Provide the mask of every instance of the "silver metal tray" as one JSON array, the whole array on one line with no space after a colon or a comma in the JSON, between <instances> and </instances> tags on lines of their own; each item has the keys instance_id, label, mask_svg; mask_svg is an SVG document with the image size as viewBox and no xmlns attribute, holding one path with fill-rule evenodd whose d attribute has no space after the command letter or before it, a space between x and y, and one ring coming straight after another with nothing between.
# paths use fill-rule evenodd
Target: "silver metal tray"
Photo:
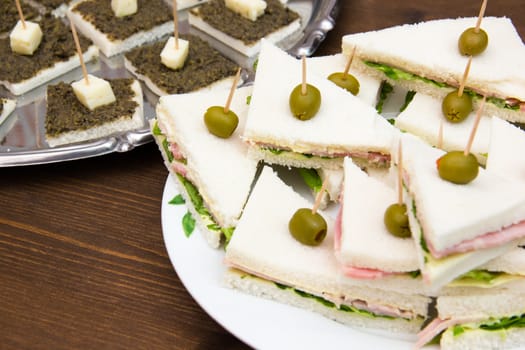
<instances>
[{"instance_id":1,"label":"silver metal tray","mask_svg":"<svg viewBox=\"0 0 525 350\"><path fill-rule=\"evenodd\" d=\"M59 162L98 156L114 152L125 152L153 140L146 121L155 116L154 108L159 98L143 85L144 99L144 128L133 130L117 134L97 140L51 148L45 141L45 99L46 86L44 85L16 98L18 106L0 126L0 167L8 167ZM302 55L311 56L325 37L327 32L333 29L338 11L338 0L290 0L287 5L302 16L302 28L298 33L278 45L293 55L298 57ZM250 79L253 58L247 58L204 34L188 26L186 13L179 14L180 28L181 33L192 33L203 36L209 41L211 45L236 62L245 69L245 76ZM101 55L98 61L87 65L88 71L106 78L132 77L123 66L123 57L119 56L108 59ZM82 75L81 69L78 68L48 83L53 84L59 81L71 82L80 79ZM0 97L14 98L5 88L0 88Z\"/></svg>"}]
</instances>

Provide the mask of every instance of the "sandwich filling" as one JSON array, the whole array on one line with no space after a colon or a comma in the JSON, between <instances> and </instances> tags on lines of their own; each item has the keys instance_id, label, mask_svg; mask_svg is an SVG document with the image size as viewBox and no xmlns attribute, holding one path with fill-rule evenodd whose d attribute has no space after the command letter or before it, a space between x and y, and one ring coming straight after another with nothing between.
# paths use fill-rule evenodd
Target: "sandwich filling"
<instances>
[{"instance_id":1,"label":"sandwich filling","mask_svg":"<svg viewBox=\"0 0 525 350\"><path fill-rule=\"evenodd\" d=\"M273 155L277 155L288 159L305 160L310 159L314 160L333 159L342 159L347 156L362 164L372 165L378 167L388 167L390 162L390 155L377 152L352 151L344 152L338 152L334 153L330 152L321 152L313 151L310 153L304 153L296 152L289 148L262 142L250 141L250 144L258 148L262 151L271 153Z\"/></svg>"},{"instance_id":2,"label":"sandwich filling","mask_svg":"<svg viewBox=\"0 0 525 350\"><path fill-rule=\"evenodd\" d=\"M160 141L159 144L162 145L162 150L169 165L176 174L178 179L183 186L190 199L193 206L207 229L213 231L220 233L224 239L225 243L227 244L233 235L234 227L222 227L214 217L196 186L191 181L188 177L186 164L188 163L176 143L168 141L166 136L161 129L157 121L152 125L152 134Z\"/></svg>"},{"instance_id":3,"label":"sandwich filling","mask_svg":"<svg viewBox=\"0 0 525 350\"><path fill-rule=\"evenodd\" d=\"M446 332L451 332L453 337L458 337L467 332L475 330L480 330L492 332L505 331L514 328L525 328L525 314L512 315L514 316L498 318L478 319L480 318L450 319L444 319L436 318L425 327L418 335L418 339L414 347L418 349L429 343L433 343L438 342L442 335ZM504 337L504 332L501 336Z\"/></svg>"},{"instance_id":4,"label":"sandwich filling","mask_svg":"<svg viewBox=\"0 0 525 350\"><path fill-rule=\"evenodd\" d=\"M14 6L14 3L10 1L2 1L0 4L0 35L6 33L10 32L16 24L19 18L16 6ZM35 17L38 16L38 12L31 6L30 6L25 2L21 2L21 6L24 17L25 20L34 21Z\"/></svg>"},{"instance_id":5,"label":"sandwich filling","mask_svg":"<svg viewBox=\"0 0 525 350\"><path fill-rule=\"evenodd\" d=\"M426 315L419 315L413 310L406 310L392 305L382 304L374 304L362 299L356 299L343 295L335 295L334 293L306 291L303 288L290 286L282 281L276 281L270 277L254 271L249 271L244 267L238 265L227 259L225 262L229 267L243 273L243 278L247 277L258 280L260 282L265 282L274 283L276 287L282 290L286 290L296 294L301 297L310 298L315 300L327 307L335 309L344 312L350 312L355 313L361 316L370 317L379 317L389 319L403 319L407 321L416 320L423 320Z\"/></svg>"},{"instance_id":6,"label":"sandwich filling","mask_svg":"<svg viewBox=\"0 0 525 350\"><path fill-rule=\"evenodd\" d=\"M450 82L442 82L432 79L423 77L403 70L386 64L369 61L363 61L365 65L382 73L387 77L394 81L403 80L411 81L418 80L439 88L457 88L457 86ZM488 95L486 102L501 108L517 111L525 112L525 102L515 97L504 97L492 95ZM465 88L464 92L476 100L481 100L483 97L481 91L475 91L469 88Z\"/></svg>"}]
</instances>

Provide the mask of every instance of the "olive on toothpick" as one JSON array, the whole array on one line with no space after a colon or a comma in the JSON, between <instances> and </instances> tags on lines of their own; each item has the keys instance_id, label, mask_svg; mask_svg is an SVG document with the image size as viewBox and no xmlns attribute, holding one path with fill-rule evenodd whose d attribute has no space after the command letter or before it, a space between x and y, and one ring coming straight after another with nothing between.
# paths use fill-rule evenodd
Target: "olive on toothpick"
<instances>
[{"instance_id":1,"label":"olive on toothpick","mask_svg":"<svg viewBox=\"0 0 525 350\"><path fill-rule=\"evenodd\" d=\"M221 138L229 138L238 126L239 120L238 116L229 108L233 97L234 92L237 86L240 76L241 69L239 68L234 80L225 106L213 106L208 108L204 115L204 122L209 132L214 135Z\"/></svg>"},{"instance_id":2,"label":"olive on toothpick","mask_svg":"<svg viewBox=\"0 0 525 350\"><path fill-rule=\"evenodd\" d=\"M327 224L325 219L317 211L322 197L326 188L327 180L325 179L319 192L316 197L315 203L312 209L308 208L300 208L295 212L289 222L288 228L290 233L296 240L303 244L311 246L316 246L321 244L325 238L327 233Z\"/></svg>"},{"instance_id":3,"label":"olive on toothpick","mask_svg":"<svg viewBox=\"0 0 525 350\"><path fill-rule=\"evenodd\" d=\"M473 56L477 55L481 53L485 50L488 45L488 35L484 30L480 28L481 23L487 4L487 0L484 0L481 7L477 22L475 27L467 28L460 36L458 43L458 47L461 54L467 56Z\"/></svg>"},{"instance_id":4,"label":"olive on toothpick","mask_svg":"<svg viewBox=\"0 0 525 350\"><path fill-rule=\"evenodd\" d=\"M289 104L292 114L298 119L304 121L313 118L319 110L321 102L321 95L319 90L314 86L306 83L306 59L304 55L302 57L302 83L296 86L292 91L289 98Z\"/></svg>"},{"instance_id":5,"label":"olive on toothpick","mask_svg":"<svg viewBox=\"0 0 525 350\"><path fill-rule=\"evenodd\" d=\"M446 95L442 103L442 111L447 120L453 123L458 123L466 119L473 109L472 104L472 99L470 95L464 93L464 88L466 81L470 68L472 61L472 56L470 56L467 63L460 85L459 89L453 91Z\"/></svg>"},{"instance_id":6,"label":"olive on toothpick","mask_svg":"<svg viewBox=\"0 0 525 350\"><path fill-rule=\"evenodd\" d=\"M479 167L477 159L470 151L479 123L484 105L486 101L486 96L484 96L476 115L476 118L464 151L450 151L438 159L436 163L439 175L444 180L457 184L467 184L474 180L477 176L479 171Z\"/></svg>"},{"instance_id":7,"label":"olive on toothpick","mask_svg":"<svg viewBox=\"0 0 525 350\"><path fill-rule=\"evenodd\" d=\"M359 94L360 84L356 77L349 73L349 72L356 48L354 47L343 72L339 72L333 73L329 75L328 79L340 87L348 91L354 95Z\"/></svg>"},{"instance_id":8,"label":"olive on toothpick","mask_svg":"<svg viewBox=\"0 0 525 350\"><path fill-rule=\"evenodd\" d=\"M410 230L406 204L403 202L402 175L402 146L400 140L398 147L398 162L397 166L398 168L397 179L398 201L387 208L384 214L384 223L389 233L390 233L394 236L401 238L407 238L411 236L411 232Z\"/></svg>"}]
</instances>

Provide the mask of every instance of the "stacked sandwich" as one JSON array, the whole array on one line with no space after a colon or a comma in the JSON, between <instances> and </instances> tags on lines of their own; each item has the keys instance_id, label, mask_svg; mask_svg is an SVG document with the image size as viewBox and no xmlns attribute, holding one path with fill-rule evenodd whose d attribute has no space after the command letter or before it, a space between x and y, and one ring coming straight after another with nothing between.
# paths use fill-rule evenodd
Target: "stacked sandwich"
<instances>
[{"instance_id":1,"label":"stacked sandwich","mask_svg":"<svg viewBox=\"0 0 525 350\"><path fill-rule=\"evenodd\" d=\"M522 295L525 287L525 254L521 245L525 236L525 180L517 178L525 169L519 161L514 173L514 158L509 156L514 144L525 143L524 133L500 118L515 121L523 117L519 106L525 101L524 80L513 78L514 73L503 69L493 84L483 71L500 58L509 65L522 65L524 48L508 18L485 18L483 27L494 37L504 36L503 45L518 45L516 59L498 56L499 46L488 48L485 54L476 57L465 88L475 101L465 125L443 127L443 143L429 131L421 132L429 123L438 132L439 119L434 111L445 94L462 79L466 59L455 52L457 34L476 21L472 19L432 21L343 37L343 63L355 48L356 68L379 79L417 92L400 117L398 126L412 133L420 133L426 140L398 130L379 115L374 107L381 85L376 79L370 99L349 93L326 79L329 65L336 72L334 57L318 59L327 61L318 67L313 60L307 60L307 83L319 91L322 100L312 115L295 117L291 91L301 83L301 62L266 41L262 41L253 87L238 89L236 106L241 122L231 137L224 139L210 134L203 117L209 104L218 104L226 93L220 90L162 97L157 108L157 121L151 125L169 169L182 184L183 191L201 193L197 200L188 196L190 205L201 205L221 226L218 202L209 195L218 186L226 186L229 194L241 192L227 235L214 241L216 246L225 241L226 282L229 287L312 310L344 324L420 334L416 345L421 346L440 336L442 348L496 348L517 346L522 340L524 306ZM320 210L282 180L273 169L265 165L257 177L255 169L256 162L325 171L336 170L342 179L337 198L340 202L337 217ZM463 149L477 109L483 104L481 94L490 96L472 150L476 175L468 181L453 181L440 173L446 151ZM251 164L251 171L238 171L246 177L240 190L239 179L226 179L220 185L214 170L219 168L214 151L220 152L221 161L230 156ZM443 38L432 42L438 53L451 51L449 58L431 51L428 57L411 57L412 47L403 39L407 31L420 47L435 30L443 34ZM401 122L417 114L423 119L412 130ZM387 214L393 202L402 208L400 221ZM325 223L312 228L320 215ZM234 145L237 153L220 149ZM431 147L427 142L439 145L446 150ZM463 172L452 170L454 178ZM426 64L435 68L423 70Z\"/></svg>"}]
</instances>

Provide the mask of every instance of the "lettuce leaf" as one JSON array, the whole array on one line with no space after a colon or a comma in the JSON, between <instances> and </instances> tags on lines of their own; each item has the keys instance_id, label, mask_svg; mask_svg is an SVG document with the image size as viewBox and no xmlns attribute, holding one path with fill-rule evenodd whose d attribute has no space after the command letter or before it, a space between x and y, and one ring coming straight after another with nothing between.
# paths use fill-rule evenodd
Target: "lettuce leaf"
<instances>
[{"instance_id":1,"label":"lettuce leaf","mask_svg":"<svg viewBox=\"0 0 525 350\"><path fill-rule=\"evenodd\" d=\"M220 232L224 235L226 244L229 242L233 234L235 227L230 227L224 228L217 224L215 220L211 214L205 206L203 199L198 190L190 181L178 173L177 176L178 178L183 185L196 211L201 217L203 221L208 223L206 227L210 230Z\"/></svg>"},{"instance_id":2,"label":"lettuce leaf","mask_svg":"<svg viewBox=\"0 0 525 350\"><path fill-rule=\"evenodd\" d=\"M426 83L432 84L438 87L447 87L448 85L444 83L437 82L437 81L422 77L387 65L368 61L363 62L369 66L384 73L385 75L393 80L420 80Z\"/></svg>"},{"instance_id":3,"label":"lettuce leaf","mask_svg":"<svg viewBox=\"0 0 525 350\"><path fill-rule=\"evenodd\" d=\"M315 169L299 168L298 169L299 173L303 180L309 188L310 188L316 193L320 191L322 187L322 181L318 173Z\"/></svg>"},{"instance_id":4,"label":"lettuce leaf","mask_svg":"<svg viewBox=\"0 0 525 350\"><path fill-rule=\"evenodd\" d=\"M430 79L422 77L388 65L369 61L363 61L368 66L384 73L388 77L393 80L419 80L433 85L441 88L444 87L451 87L450 85ZM487 98L487 102L493 104L499 108L503 108L517 111L520 110L520 104L512 105L508 104L504 99L497 97L492 96ZM482 99L481 95L469 89L465 89L464 92L469 95L474 99Z\"/></svg>"},{"instance_id":5,"label":"lettuce leaf","mask_svg":"<svg viewBox=\"0 0 525 350\"><path fill-rule=\"evenodd\" d=\"M376 105L376 109L378 113L382 113L382 111L384 103L388 97L388 96L393 90L393 86L389 83L387 81L383 81L381 84L380 93L378 101Z\"/></svg>"}]
</instances>

